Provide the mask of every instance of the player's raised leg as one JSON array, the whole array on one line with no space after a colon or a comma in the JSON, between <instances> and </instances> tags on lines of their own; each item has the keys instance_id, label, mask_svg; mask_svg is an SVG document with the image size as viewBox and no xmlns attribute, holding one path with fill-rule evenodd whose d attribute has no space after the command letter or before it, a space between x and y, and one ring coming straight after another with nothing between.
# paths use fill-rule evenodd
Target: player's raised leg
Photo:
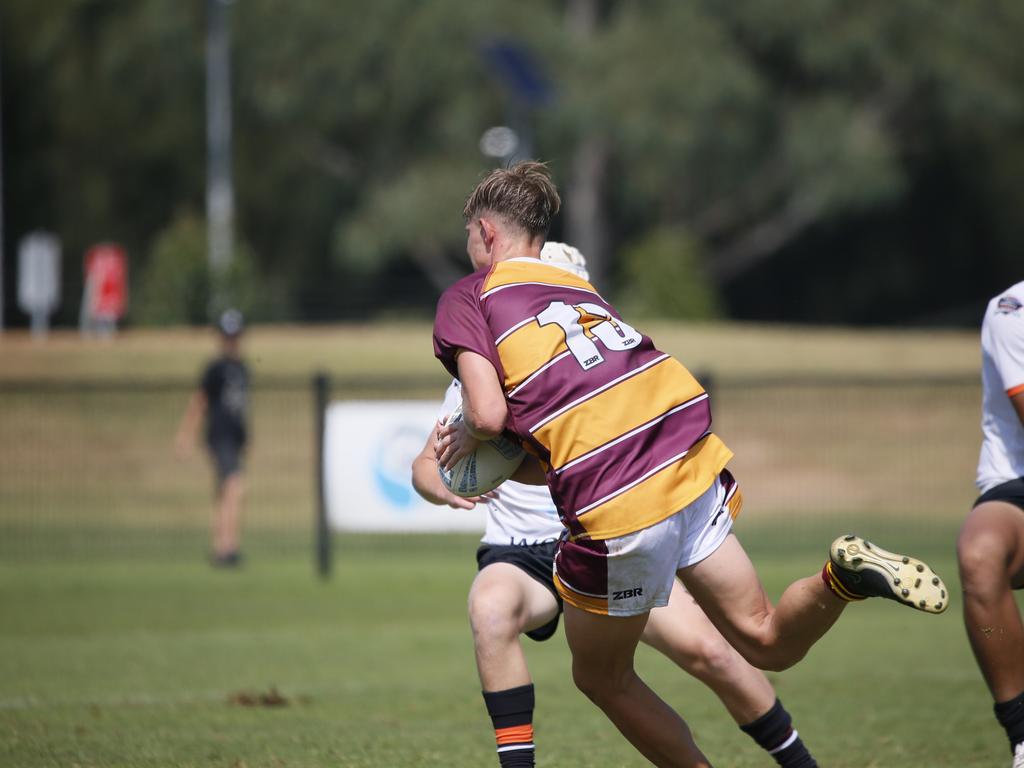
<instances>
[{"instance_id":1,"label":"player's raised leg","mask_svg":"<svg viewBox=\"0 0 1024 768\"><path fill-rule=\"evenodd\" d=\"M752 666L730 645L705 616L690 594L676 581L673 586L668 606L652 610L641 640L662 653L714 691L740 728L758 743L782 768L816 768L817 764L810 754L792 723L792 718L776 695L774 688L762 672Z\"/></svg>"},{"instance_id":2,"label":"player's raised leg","mask_svg":"<svg viewBox=\"0 0 1024 768\"><path fill-rule=\"evenodd\" d=\"M1024 628L1013 590L1024 588L1024 509L1003 501L987 501L975 507L965 521L957 541L957 550L963 594L963 613L967 635L984 679L994 699L996 717L1006 731L1012 750L1016 750L1014 766L1024 766Z\"/></svg>"},{"instance_id":3,"label":"player's raised leg","mask_svg":"<svg viewBox=\"0 0 1024 768\"><path fill-rule=\"evenodd\" d=\"M468 605L478 672L481 682L483 695L495 732L498 756L502 768L533 767L535 751L533 731L534 689L519 638L520 634L545 626L558 617L558 604L552 592L519 568L506 562L497 562L483 568L477 575L470 590Z\"/></svg>"},{"instance_id":4,"label":"player's raised leg","mask_svg":"<svg viewBox=\"0 0 1024 768\"><path fill-rule=\"evenodd\" d=\"M775 607L769 600L749 558L734 534L730 534L713 553L696 564L680 569L678 575L708 617L725 637L751 664L762 669L780 670L796 664L839 617L847 603L829 590L817 574L790 584Z\"/></svg>"},{"instance_id":5,"label":"player's raised leg","mask_svg":"<svg viewBox=\"0 0 1024 768\"><path fill-rule=\"evenodd\" d=\"M659 766L690 768L705 768L711 765L697 747L685 722L638 677L633 666L634 652L647 621L647 613L624 617L608 617L584 611L566 602L564 607L566 636L572 655L572 674L577 687L600 708L631 743L653 764Z\"/></svg>"},{"instance_id":6,"label":"player's raised leg","mask_svg":"<svg viewBox=\"0 0 1024 768\"><path fill-rule=\"evenodd\" d=\"M878 590L874 581L861 586L837 585L827 577L836 571L859 574L867 560L846 564L836 563L834 543L832 557L823 573L798 580L787 588L775 606L771 604L747 555L734 535L730 535L715 552L697 564L680 569L679 576L705 612L726 639L750 662L761 669L782 670L799 661L816 641L833 625L849 602L872 596L896 597L891 588L886 591ZM893 557L902 565L903 556L877 549L884 554L879 561ZM932 590L945 590L940 580L939 585L928 583ZM934 577L930 569L925 566L927 575Z\"/></svg>"}]
</instances>

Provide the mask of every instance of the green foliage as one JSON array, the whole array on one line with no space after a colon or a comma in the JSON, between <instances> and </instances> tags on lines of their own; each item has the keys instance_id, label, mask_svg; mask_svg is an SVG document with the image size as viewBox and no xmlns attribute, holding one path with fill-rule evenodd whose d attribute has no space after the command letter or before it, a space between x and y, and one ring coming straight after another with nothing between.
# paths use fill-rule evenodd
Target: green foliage
<instances>
[{"instance_id":1,"label":"green foliage","mask_svg":"<svg viewBox=\"0 0 1024 768\"><path fill-rule=\"evenodd\" d=\"M206 322L209 318L209 290L206 231L201 220L193 214L185 214L156 238L131 311L131 318L143 325L165 325Z\"/></svg>"},{"instance_id":2,"label":"green foliage","mask_svg":"<svg viewBox=\"0 0 1024 768\"><path fill-rule=\"evenodd\" d=\"M377 272L388 262L412 251L414 260L419 258L429 272L428 264L436 253L454 253L457 257L450 260L442 258L438 270L450 263L449 269L465 268L465 234L461 210L478 168L462 159L457 159L413 166L392 181L382 183L372 188L350 218L339 224L334 242L334 257L358 272Z\"/></svg>"},{"instance_id":3,"label":"green foliage","mask_svg":"<svg viewBox=\"0 0 1024 768\"><path fill-rule=\"evenodd\" d=\"M229 306L240 309L248 318L257 319L266 315L269 300L263 293L250 249L243 244L236 245L230 266L223 274L214 273L210 268L207 256L207 232L205 222L193 213L183 213L156 238L138 292L138 298L132 305L132 319L144 325L205 324Z\"/></svg>"},{"instance_id":4,"label":"green foliage","mask_svg":"<svg viewBox=\"0 0 1024 768\"><path fill-rule=\"evenodd\" d=\"M782 271L792 307L811 307L819 294L851 316L857 305L911 307L904 294L915 291L927 305L944 300L934 287L946 280L946 301L1009 278L1024 243L1016 204L1024 195L1018 159L1024 122L1024 5L1013 0L957 4L937 13L929 0L783 3L652 0L642 3L536 0L496 3L323 0L284 4L277 0L230 3L235 180L239 239L254 244L251 267L273 291L273 314L296 319L362 316L371 308L430 307L438 290L463 268L460 204L481 173L498 161L481 156L477 142L486 128L510 122L533 133L535 155L549 162L568 202L559 226L572 233L578 148L600 138L607 150L596 196L604 204L581 230L598 233L613 249L603 274L627 276L618 244L641 242L663 229L688 231L715 293L734 293L729 302L770 317L771 296L758 294L759 270ZM175 225L168 212L201 208L205 167L203 4L161 0L86 0L43 5L36 0L5 0L3 12L6 226L10 241L39 226L54 230L72 255L105 238L125 244L134 274L145 274L155 235ZM555 96L546 105L525 105L481 53L494 40L515 41L532 54ZM905 280L871 279L868 291L843 292L865 272L885 272L895 258ZM957 265L981 261L971 285ZM944 200L955 215L925 216ZM878 292L899 282L901 293L881 301ZM754 284L743 301L733 300L743 281Z\"/></svg>"},{"instance_id":5,"label":"green foliage","mask_svg":"<svg viewBox=\"0 0 1024 768\"><path fill-rule=\"evenodd\" d=\"M628 316L704 320L720 317L721 312L714 287L705 274L702 264L701 244L685 231L676 229L661 229L651 233L642 240L623 249L621 256L626 283L621 303Z\"/></svg>"}]
</instances>

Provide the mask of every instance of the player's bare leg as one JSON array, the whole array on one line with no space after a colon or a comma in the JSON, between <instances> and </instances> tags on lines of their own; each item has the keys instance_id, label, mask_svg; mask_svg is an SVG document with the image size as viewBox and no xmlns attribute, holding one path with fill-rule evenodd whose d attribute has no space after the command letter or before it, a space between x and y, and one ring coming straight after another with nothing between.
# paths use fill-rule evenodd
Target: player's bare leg
<instances>
[{"instance_id":1,"label":"player's bare leg","mask_svg":"<svg viewBox=\"0 0 1024 768\"><path fill-rule=\"evenodd\" d=\"M557 603L551 592L519 568L508 563L494 563L481 570L475 578L469 594L468 605L479 677L484 691L494 691L530 684L530 676L519 638L520 634L544 625L557 616Z\"/></svg>"},{"instance_id":2,"label":"player's bare leg","mask_svg":"<svg viewBox=\"0 0 1024 768\"><path fill-rule=\"evenodd\" d=\"M558 606L554 594L521 569L511 564L498 562L487 566L478 573L470 590L468 605L478 671L483 691L483 697L495 731L497 755L502 767L533 767L535 750L533 735L534 692L520 640L521 633L542 627L557 616Z\"/></svg>"},{"instance_id":3,"label":"player's bare leg","mask_svg":"<svg viewBox=\"0 0 1024 768\"><path fill-rule=\"evenodd\" d=\"M804 743L792 720L764 673L750 665L722 636L679 582L675 580L667 606L652 610L641 640L675 662L679 667L705 684L716 694L742 731L750 737L781 766L812 768L818 766Z\"/></svg>"},{"instance_id":4,"label":"player's bare leg","mask_svg":"<svg viewBox=\"0 0 1024 768\"><path fill-rule=\"evenodd\" d=\"M735 536L731 533L713 554L699 563L680 570L678 575L711 621L732 645L752 664L761 669L782 670L796 663L835 622L847 604L828 589L819 574L796 581L787 588L775 607L769 600L750 560Z\"/></svg>"},{"instance_id":5,"label":"player's bare leg","mask_svg":"<svg viewBox=\"0 0 1024 768\"><path fill-rule=\"evenodd\" d=\"M685 722L640 679L633 667L634 652L647 622L647 614L628 617L611 617L589 613L565 603L564 611L566 637L572 654L572 670L575 683L608 717L630 742L654 765L675 768L708 768L710 763L697 747Z\"/></svg>"},{"instance_id":6,"label":"player's bare leg","mask_svg":"<svg viewBox=\"0 0 1024 768\"><path fill-rule=\"evenodd\" d=\"M680 668L706 685L715 693L738 724L750 723L768 711L773 705L776 698L774 689L763 673L751 666L725 639L704 614L691 595L677 582L673 587L668 606L651 611L647 625L642 636L642 641L660 652L677 664Z\"/></svg>"},{"instance_id":7,"label":"player's bare leg","mask_svg":"<svg viewBox=\"0 0 1024 768\"><path fill-rule=\"evenodd\" d=\"M240 533L245 491L245 483L242 473L235 472L225 478L220 487L216 502L213 537L214 541L214 556L219 559L237 557L240 546Z\"/></svg>"},{"instance_id":8,"label":"player's bare leg","mask_svg":"<svg viewBox=\"0 0 1024 768\"><path fill-rule=\"evenodd\" d=\"M1024 511L1013 505L998 501L989 501L974 508L963 525L956 544L963 592L963 609L966 631L982 674L995 702L1006 702L1024 693L1024 627L1012 589L1024 586Z\"/></svg>"}]
</instances>

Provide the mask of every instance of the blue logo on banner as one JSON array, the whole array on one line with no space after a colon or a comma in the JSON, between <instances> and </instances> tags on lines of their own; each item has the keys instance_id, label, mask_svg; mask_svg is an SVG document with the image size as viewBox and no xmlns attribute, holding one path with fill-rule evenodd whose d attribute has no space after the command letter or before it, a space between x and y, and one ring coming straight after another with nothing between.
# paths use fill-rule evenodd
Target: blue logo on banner
<instances>
[{"instance_id":1,"label":"blue logo on banner","mask_svg":"<svg viewBox=\"0 0 1024 768\"><path fill-rule=\"evenodd\" d=\"M414 458L419 454L425 439L425 434L422 428L415 428L410 425L402 425L380 439L373 458L372 467L375 486L383 498L394 507L402 511L412 506L419 498L411 484L411 465Z\"/></svg>"}]
</instances>

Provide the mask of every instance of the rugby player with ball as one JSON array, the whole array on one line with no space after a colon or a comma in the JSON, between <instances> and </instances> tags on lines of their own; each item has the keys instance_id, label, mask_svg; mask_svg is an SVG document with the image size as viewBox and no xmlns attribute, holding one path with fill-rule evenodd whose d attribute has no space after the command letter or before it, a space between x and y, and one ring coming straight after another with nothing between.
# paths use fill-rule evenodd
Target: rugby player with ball
<instances>
[{"instance_id":1,"label":"rugby player with ball","mask_svg":"<svg viewBox=\"0 0 1024 768\"><path fill-rule=\"evenodd\" d=\"M547 487L508 481L493 490L489 482L463 488L467 459L476 455L489 468L480 477L511 476L523 458L521 447L515 459L503 460L504 451L490 449L487 441L455 467L456 473L439 473L434 448L440 426L450 422L452 413L461 413L462 393L457 379L448 388L441 409L441 417L412 466L412 482L419 494L432 503L470 510L480 501L486 514L485 533L476 556L479 570L470 590L468 606L476 660L483 698L495 732L498 759L502 768L535 766L534 713L535 691L519 636L545 642L556 632L563 603L554 585L552 569L556 545L563 528ZM766 676L746 662L721 636L677 579L666 606L652 610L641 639L713 689L737 724L784 768L816 768L813 760ZM583 257L574 247L548 241L541 250L541 259L588 278ZM463 498L467 494L487 494L482 498Z\"/></svg>"},{"instance_id":2,"label":"rugby player with ball","mask_svg":"<svg viewBox=\"0 0 1024 768\"><path fill-rule=\"evenodd\" d=\"M698 748L685 721L638 677L632 660L652 609L667 605L677 576L726 640L754 666L781 671L800 660L852 602L878 595L929 613L939 613L949 605L947 588L923 561L881 549L853 534L835 539L821 573L793 582L773 606L731 526L742 499L727 465L733 453L712 430L709 396L680 362L658 350L651 339L634 328L583 278L540 260L540 252L561 202L546 166L528 161L487 173L464 205L468 253L475 272L452 285L439 299L434 328L434 354L462 385L463 419L440 428L434 447L437 463L447 471L480 444L509 430L519 438L528 454L516 477L547 484L566 532L555 553L554 580L562 601L574 681L643 755L655 765L705 768L711 764Z\"/></svg>"}]
</instances>

